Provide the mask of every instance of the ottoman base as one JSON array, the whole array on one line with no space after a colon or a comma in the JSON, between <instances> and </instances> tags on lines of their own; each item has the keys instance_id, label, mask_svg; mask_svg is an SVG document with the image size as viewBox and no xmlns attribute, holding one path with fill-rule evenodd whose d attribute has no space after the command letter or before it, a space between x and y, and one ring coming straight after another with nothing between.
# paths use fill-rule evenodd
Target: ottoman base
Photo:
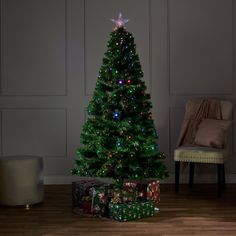
<instances>
[{"instance_id":1,"label":"ottoman base","mask_svg":"<svg viewBox=\"0 0 236 236\"><path fill-rule=\"evenodd\" d=\"M44 195L43 174L42 176L43 166L43 161L42 157L30 156L7 156L5 157L0 157L0 205L16 206L19 205L30 205L38 203L43 201Z\"/></svg>"}]
</instances>

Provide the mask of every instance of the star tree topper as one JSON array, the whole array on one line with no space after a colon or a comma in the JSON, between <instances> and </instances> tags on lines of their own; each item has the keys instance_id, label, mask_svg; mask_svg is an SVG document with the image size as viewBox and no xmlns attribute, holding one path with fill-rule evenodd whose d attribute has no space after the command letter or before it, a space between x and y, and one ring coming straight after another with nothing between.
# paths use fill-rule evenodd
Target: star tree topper
<instances>
[{"instance_id":1,"label":"star tree topper","mask_svg":"<svg viewBox=\"0 0 236 236\"><path fill-rule=\"evenodd\" d=\"M124 26L128 21L129 23L129 19L125 19L122 17L122 13L119 13L118 17L115 21L115 19L111 19L112 22L115 23L116 27L113 29L115 30L121 27L125 27Z\"/></svg>"}]
</instances>

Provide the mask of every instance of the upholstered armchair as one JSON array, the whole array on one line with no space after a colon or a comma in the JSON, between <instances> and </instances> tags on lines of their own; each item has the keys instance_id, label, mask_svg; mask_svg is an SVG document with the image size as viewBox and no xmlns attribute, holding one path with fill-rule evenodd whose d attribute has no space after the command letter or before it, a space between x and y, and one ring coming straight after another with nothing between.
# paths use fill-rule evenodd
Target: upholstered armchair
<instances>
[{"instance_id":1,"label":"upholstered armchair","mask_svg":"<svg viewBox=\"0 0 236 236\"><path fill-rule=\"evenodd\" d=\"M218 195L220 198L222 191L225 187L225 171L224 164L227 159L229 155L229 139L226 137L230 135L225 135L223 147L219 148L199 145L193 144L195 145L187 145L180 146L174 150L175 172L175 192L178 193L179 191L179 183L180 167L180 163L185 163L185 165L189 164L189 186L192 187L194 178L194 170L195 164L212 164L216 165L217 169L218 189ZM219 101L220 106L221 110L221 121L232 121L232 114L233 106L231 102L227 101ZM209 132L202 126L201 134L204 139L208 134L203 132ZM227 134L229 134L233 122L229 122L230 124L228 128ZM185 108L185 113L188 108L190 102L187 102ZM214 129L213 132L218 130Z\"/></svg>"}]
</instances>

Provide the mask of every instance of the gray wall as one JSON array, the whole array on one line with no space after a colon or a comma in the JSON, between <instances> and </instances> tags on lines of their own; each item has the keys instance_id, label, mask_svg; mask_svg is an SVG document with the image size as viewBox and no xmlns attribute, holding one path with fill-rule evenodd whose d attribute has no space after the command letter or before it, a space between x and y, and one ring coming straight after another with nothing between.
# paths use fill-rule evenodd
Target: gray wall
<instances>
[{"instance_id":1,"label":"gray wall","mask_svg":"<svg viewBox=\"0 0 236 236\"><path fill-rule=\"evenodd\" d=\"M167 155L166 162L171 173L169 182L173 181L174 164L173 159L173 152L178 136L183 115L185 102L191 97L208 96L236 101L235 86L235 6L234 0L84 0L1 0L1 95L0 100L1 138L0 149L1 155L31 154L44 156L46 183L65 183L71 181L70 170L73 165L76 151L82 126L86 118L85 110L91 97L110 33L114 27L109 18L117 17L118 11L122 11L124 16L132 19L126 26L135 36L138 51L145 75L144 79L152 96L153 107L153 114L159 134L159 146ZM215 181L214 168L207 166L200 166L197 170L197 178L199 182ZM232 157L226 166L227 178L228 182L236 182L236 160ZM234 153L235 138L232 143ZM187 180L184 174L182 181Z\"/></svg>"}]
</instances>

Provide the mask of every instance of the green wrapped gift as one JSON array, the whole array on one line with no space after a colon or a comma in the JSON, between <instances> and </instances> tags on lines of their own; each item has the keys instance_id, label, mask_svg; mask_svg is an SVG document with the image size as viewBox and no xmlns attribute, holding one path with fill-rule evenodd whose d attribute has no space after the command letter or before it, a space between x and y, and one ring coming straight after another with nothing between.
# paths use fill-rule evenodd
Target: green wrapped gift
<instances>
[{"instance_id":1,"label":"green wrapped gift","mask_svg":"<svg viewBox=\"0 0 236 236\"><path fill-rule=\"evenodd\" d=\"M128 203L120 204L115 204L110 202L109 205L109 216L115 220L122 221L129 221L139 219L146 217L153 216L154 214L154 202L152 201L147 201L143 202Z\"/></svg>"}]
</instances>

